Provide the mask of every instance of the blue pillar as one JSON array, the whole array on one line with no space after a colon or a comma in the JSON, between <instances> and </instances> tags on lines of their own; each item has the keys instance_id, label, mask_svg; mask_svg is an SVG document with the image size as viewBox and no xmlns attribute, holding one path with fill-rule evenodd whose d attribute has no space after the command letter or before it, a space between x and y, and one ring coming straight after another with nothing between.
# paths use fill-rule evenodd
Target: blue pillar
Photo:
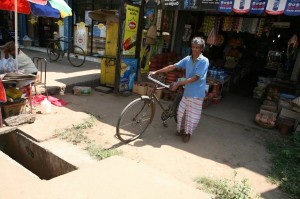
<instances>
[{"instance_id":1,"label":"blue pillar","mask_svg":"<svg viewBox=\"0 0 300 199\"><path fill-rule=\"evenodd\" d=\"M20 14L18 14L18 29L19 43L22 43L22 39L26 34L27 36L27 22L26 18L27 19L26 15Z\"/></svg>"},{"instance_id":2,"label":"blue pillar","mask_svg":"<svg viewBox=\"0 0 300 199\"><path fill-rule=\"evenodd\" d=\"M63 23L64 21L64 29L63 34L64 36L69 38L73 37L72 28L73 23L72 22L73 16L69 16L69 17L64 18ZM73 0L65 0L66 2L72 10L72 14L73 14L72 1Z\"/></svg>"}]
</instances>

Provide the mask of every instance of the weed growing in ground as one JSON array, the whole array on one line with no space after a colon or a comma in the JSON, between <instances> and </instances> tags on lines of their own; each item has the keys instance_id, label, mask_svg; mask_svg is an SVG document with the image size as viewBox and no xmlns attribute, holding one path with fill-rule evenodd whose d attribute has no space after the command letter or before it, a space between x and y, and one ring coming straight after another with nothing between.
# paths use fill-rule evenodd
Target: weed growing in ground
<instances>
[{"instance_id":1,"label":"weed growing in ground","mask_svg":"<svg viewBox=\"0 0 300 199\"><path fill-rule=\"evenodd\" d=\"M295 198L300 198L300 133L295 133L291 138L287 140L283 140L283 139L271 142L267 144L267 149L272 155L272 160L271 158L272 166L268 177L269 181L273 183L278 184L280 188L290 195Z\"/></svg>"},{"instance_id":2,"label":"weed growing in ground","mask_svg":"<svg viewBox=\"0 0 300 199\"><path fill-rule=\"evenodd\" d=\"M199 185L199 189L200 189L208 193L213 194L215 195L214 199L244 199L261 198L257 195L253 194L252 189L248 182L248 180L244 178L240 181L236 180L237 174L236 170L235 172L234 170L234 175L232 179L231 180L227 179L216 180L205 177L200 177L195 180Z\"/></svg>"},{"instance_id":3,"label":"weed growing in ground","mask_svg":"<svg viewBox=\"0 0 300 199\"><path fill-rule=\"evenodd\" d=\"M84 149L87 150L92 157L98 160L102 160L103 159L111 156L120 154L121 152L115 149L105 149L98 145L96 145L94 141L88 138L86 130L91 128L93 127L95 122L95 119L92 115L89 119L82 123L71 126L73 127L63 129L61 130L57 130L55 134L55 137L59 137L59 138L67 141L72 143L76 145L81 143L85 144L85 145Z\"/></svg>"},{"instance_id":4,"label":"weed growing in ground","mask_svg":"<svg viewBox=\"0 0 300 199\"><path fill-rule=\"evenodd\" d=\"M93 127L94 125L95 120L94 117L91 116L91 117L82 123L74 125L73 123L72 127L63 129L56 130L55 136L72 143L76 145L82 142L87 142L88 137L85 134L85 130Z\"/></svg>"},{"instance_id":5,"label":"weed growing in ground","mask_svg":"<svg viewBox=\"0 0 300 199\"><path fill-rule=\"evenodd\" d=\"M114 149L105 149L98 145L97 146L94 142L90 142L85 149L86 150L87 150L92 157L98 160L101 160L109 157L114 155L118 155L121 154L121 151Z\"/></svg>"}]
</instances>

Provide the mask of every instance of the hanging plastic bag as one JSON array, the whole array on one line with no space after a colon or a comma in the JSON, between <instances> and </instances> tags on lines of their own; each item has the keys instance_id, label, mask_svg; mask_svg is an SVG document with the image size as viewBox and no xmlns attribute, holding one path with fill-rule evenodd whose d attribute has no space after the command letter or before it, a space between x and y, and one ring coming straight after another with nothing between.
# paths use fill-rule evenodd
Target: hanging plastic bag
<instances>
[{"instance_id":1,"label":"hanging plastic bag","mask_svg":"<svg viewBox=\"0 0 300 199\"><path fill-rule=\"evenodd\" d=\"M217 43L217 38L218 32L217 27L214 27L210 32L207 39L207 44L210 45L216 45Z\"/></svg>"},{"instance_id":2,"label":"hanging plastic bag","mask_svg":"<svg viewBox=\"0 0 300 199\"><path fill-rule=\"evenodd\" d=\"M9 72L14 72L18 69L16 69L16 64L14 59L12 58L7 58L9 59L2 58L2 60L0 60L0 74L11 73Z\"/></svg>"}]
</instances>

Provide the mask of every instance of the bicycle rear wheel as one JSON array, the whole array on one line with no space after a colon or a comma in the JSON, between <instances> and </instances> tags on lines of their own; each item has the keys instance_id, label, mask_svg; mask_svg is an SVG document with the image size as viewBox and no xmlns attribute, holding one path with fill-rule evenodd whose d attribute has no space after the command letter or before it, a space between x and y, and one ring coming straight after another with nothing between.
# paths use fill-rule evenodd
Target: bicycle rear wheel
<instances>
[{"instance_id":1,"label":"bicycle rear wheel","mask_svg":"<svg viewBox=\"0 0 300 199\"><path fill-rule=\"evenodd\" d=\"M76 46L71 46L68 50L68 54L67 56L68 60L71 64L72 65L76 67L79 67L83 65L85 61L85 54L84 50L80 47L75 45Z\"/></svg>"},{"instance_id":2,"label":"bicycle rear wheel","mask_svg":"<svg viewBox=\"0 0 300 199\"><path fill-rule=\"evenodd\" d=\"M47 47L47 54L51 62L52 61L57 61L60 55L60 49L59 45L55 42L50 42Z\"/></svg>"},{"instance_id":3,"label":"bicycle rear wheel","mask_svg":"<svg viewBox=\"0 0 300 199\"><path fill-rule=\"evenodd\" d=\"M126 106L123 110L118 120L118 122L116 128L116 134L119 139L123 142L127 143L134 140L138 138L144 133L148 126L152 121L154 114L154 106L153 102L149 99L144 99L140 98L133 101Z\"/></svg>"}]
</instances>

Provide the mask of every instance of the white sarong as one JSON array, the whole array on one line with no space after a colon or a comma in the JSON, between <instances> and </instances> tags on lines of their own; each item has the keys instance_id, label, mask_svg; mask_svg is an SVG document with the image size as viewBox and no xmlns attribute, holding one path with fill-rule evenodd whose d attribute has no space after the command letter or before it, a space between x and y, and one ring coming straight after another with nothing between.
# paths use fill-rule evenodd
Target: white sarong
<instances>
[{"instance_id":1,"label":"white sarong","mask_svg":"<svg viewBox=\"0 0 300 199\"><path fill-rule=\"evenodd\" d=\"M196 128L200 120L202 109L203 99L197 98L195 98L183 97L180 103L178 108L177 119L177 131L181 133L181 130L185 130L183 131L188 134L192 134Z\"/></svg>"}]
</instances>

